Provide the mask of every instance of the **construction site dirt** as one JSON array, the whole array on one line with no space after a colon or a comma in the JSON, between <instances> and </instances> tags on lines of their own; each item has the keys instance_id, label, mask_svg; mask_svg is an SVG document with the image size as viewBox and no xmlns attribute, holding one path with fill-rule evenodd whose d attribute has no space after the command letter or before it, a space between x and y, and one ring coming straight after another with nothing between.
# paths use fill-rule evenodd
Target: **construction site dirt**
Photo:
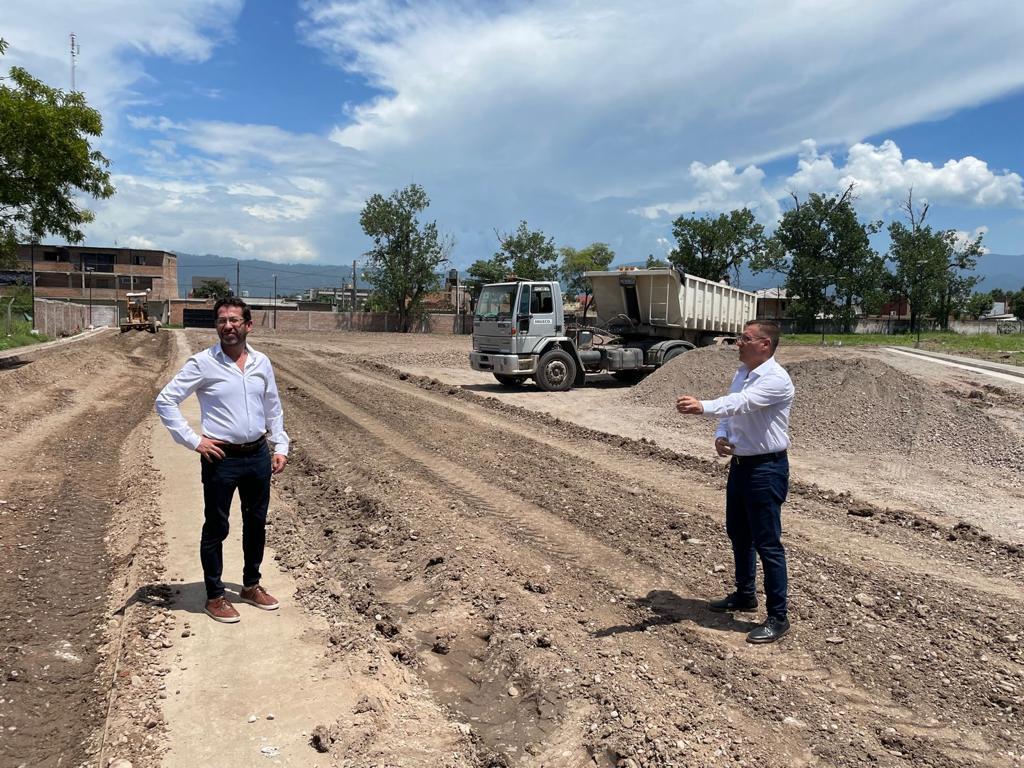
<instances>
[{"instance_id":1,"label":"construction site dirt","mask_svg":"<svg viewBox=\"0 0 1024 768\"><path fill-rule=\"evenodd\" d=\"M778 356L796 382L790 495L783 512L793 629L776 645L750 646L744 636L763 613L711 614L705 602L731 591L732 562L723 522L726 463L712 452L713 421L676 414L675 396L724 393L737 363L735 350L710 348L689 352L630 388L604 375L564 394L503 386L468 366L469 337L254 331L250 342L273 359L293 446L288 467L275 481L268 538L275 578L295 586L274 622L310 617L293 656L314 649L299 673L340 699L269 689L276 711L236 722L182 682L215 642L230 645L236 626L214 625L197 607L199 511L158 490L177 481L162 469L163 451L188 452L158 438L152 399L188 354L214 342L213 333L192 330L99 335L71 346L50 348L0 371L0 723L0 766L178 766L183 741L239 740L244 758L209 765L380 766L1021 766L1024 757L1024 387L877 349L783 347ZM246 645L236 667L214 668L210 685L230 690L264 651ZM182 514L194 536L194 570L168 561ZM185 731L179 700L205 728ZM259 634L259 617L246 612L242 624Z\"/></svg>"}]
</instances>

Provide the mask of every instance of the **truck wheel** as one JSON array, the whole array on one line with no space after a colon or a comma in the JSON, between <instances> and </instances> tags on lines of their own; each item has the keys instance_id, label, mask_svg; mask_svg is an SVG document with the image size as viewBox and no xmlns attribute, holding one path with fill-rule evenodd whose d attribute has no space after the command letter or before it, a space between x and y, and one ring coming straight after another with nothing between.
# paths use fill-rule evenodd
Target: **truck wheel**
<instances>
[{"instance_id":1,"label":"truck wheel","mask_svg":"<svg viewBox=\"0 0 1024 768\"><path fill-rule=\"evenodd\" d=\"M577 366L572 356L564 350L556 348L548 351L539 359L535 379L538 386L545 391L568 391L573 385L577 371Z\"/></svg>"},{"instance_id":2,"label":"truck wheel","mask_svg":"<svg viewBox=\"0 0 1024 768\"><path fill-rule=\"evenodd\" d=\"M511 387L517 387L522 385L528 377L526 376L499 374L493 374L495 378L502 386Z\"/></svg>"},{"instance_id":3,"label":"truck wheel","mask_svg":"<svg viewBox=\"0 0 1024 768\"><path fill-rule=\"evenodd\" d=\"M683 354L687 351L685 347L675 347L664 354L662 361L663 365L667 363L671 360Z\"/></svg>"}]
</instances>

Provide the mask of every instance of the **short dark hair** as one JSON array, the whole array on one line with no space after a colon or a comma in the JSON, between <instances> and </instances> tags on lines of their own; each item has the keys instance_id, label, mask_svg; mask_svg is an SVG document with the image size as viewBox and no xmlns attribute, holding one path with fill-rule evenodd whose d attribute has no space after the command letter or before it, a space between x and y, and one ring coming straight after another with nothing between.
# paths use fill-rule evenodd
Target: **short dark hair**
<instances>
[{"instance_id":1,"label":"short dark hair","mask_svg":"<svg viewBox=\"0 0 1024 768\"><path fill-rule=\"evenodd\" d=\"M217 300L214 306L214 314L216 319L220 309L225 306L234 307L242 310L243 320L247 323L252 322L251 309L241 298L234 296L228 296Z\"/></svg>"},{"instance_id":2,"label":"short dark hair","mask_svg":"<svg viewBox=\"0 0 1024 768\"><path fill-rule=\"evenodd\" d=\"M762 335L769 340L772 351L776 350L778 346L781 333L781 325L775 320L768 319L760 320L757 319L746 322L745 328L753 325L757 325Z\"/></svg>"}]
</instances>

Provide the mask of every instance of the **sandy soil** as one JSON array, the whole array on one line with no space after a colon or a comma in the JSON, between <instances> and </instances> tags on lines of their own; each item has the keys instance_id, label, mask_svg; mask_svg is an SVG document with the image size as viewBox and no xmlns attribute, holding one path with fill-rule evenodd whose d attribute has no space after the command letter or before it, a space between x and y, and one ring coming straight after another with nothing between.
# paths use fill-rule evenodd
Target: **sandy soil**
<instances>
[{"instance_id":1,"label":"sandy soil","mask_svg":"<svg viewBox=\"0 0 1024 768\"><path fill-rule=\"evenodd\" d=\"M274 619L303 625L300 637L274 636L274 657L294 657L311 687L317 678L348 694L332 700L269 681L259 695L278 699L287 754L258 753L209 765L423 766L1020 765L1024 759L1020 719L1024 681L1024 618L1020 392L880 351L792 350L779 355L794 373L806 409L794 418L793 485L785 513L794 631L775 647L751 647L742 640L758 615L708 613L704 601L728 592L731 566L722 524L724 465L710 456L712 423L675 417L670 401L681 388L709 396L724 389L733 359L704 352L681 358L631 389L603 377L567 394L505 389L466 366L467 338L369 334L279 334L252 338L274 360L295 445L289 470L277 480L270 542L289 604ZM194 348L210 342L202 333L101 337L0 373L3 456L13 471L0 480L0 596L0 765L96 765L116 757L137 766L170 765L181 750L180 709L213 718L219 709L193 684L179 683L217 647L231 649L230 630L190 614L188 559L172 553L198 512L180 508L165 448L152 432L151 399L178 359L171 337ZM204 667L203 685L230 685L246 668ZM224 738L227 725L188 735L202 744ZM261 640L256 618L244 613L249 649Z\"/></svg>"}]
</instances>

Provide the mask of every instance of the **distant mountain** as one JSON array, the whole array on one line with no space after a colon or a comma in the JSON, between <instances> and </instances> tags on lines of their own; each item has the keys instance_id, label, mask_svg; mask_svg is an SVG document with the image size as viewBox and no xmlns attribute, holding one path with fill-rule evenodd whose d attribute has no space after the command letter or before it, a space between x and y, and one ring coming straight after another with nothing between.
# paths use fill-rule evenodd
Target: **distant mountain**
<instances>
[{"instance_id":1,"label":"distant mountain","mask_svg":"<svg viewBox=\"0 0 1024 768\"><path fill-rule=\"evenodd\" d=\"M253 297L270 297L274 291L274 276L277 275L277 294L283 296L305 293L311 288L337 287L352 283L352 265L306 264L284 264L260 260L241 260L209 254L203 255L177 253L179 295L184 298L192 288L192 277L224 278L232 288L236 290L236 275L239 279L241 291ZM366 282L358 278L357 287L366 287ZM364 265L360 262L357 266L357 278Z\"/></svg>"}]
</instances>

